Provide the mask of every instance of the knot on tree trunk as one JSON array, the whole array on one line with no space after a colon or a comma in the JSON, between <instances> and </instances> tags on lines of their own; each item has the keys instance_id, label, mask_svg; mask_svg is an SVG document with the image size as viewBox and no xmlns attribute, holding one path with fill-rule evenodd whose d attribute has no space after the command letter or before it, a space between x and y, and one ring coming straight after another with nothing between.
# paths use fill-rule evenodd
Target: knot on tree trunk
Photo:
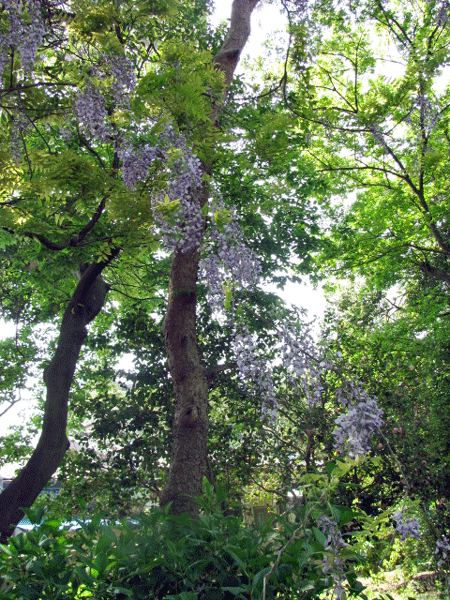
<instances>
[{"instance_id":1,"label":"knot on tree trunk","mask_svg":"<svg viewBox=\"0 0 450 600\"><path fill-rule=\"evenodd\" d=\"M197 424L199 416L199 408L194 404L184 409L184 413L180 419L180 426L183 427L192 428Z\"/></svg>"}]
</instances>

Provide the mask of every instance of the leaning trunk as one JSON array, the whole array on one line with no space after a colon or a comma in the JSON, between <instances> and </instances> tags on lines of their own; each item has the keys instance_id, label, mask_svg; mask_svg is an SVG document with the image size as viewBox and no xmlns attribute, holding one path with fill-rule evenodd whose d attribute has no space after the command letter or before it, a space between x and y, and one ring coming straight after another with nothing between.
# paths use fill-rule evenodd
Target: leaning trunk
<instances>
[{"instance_id":1,"label":"leaning trunk","mask_svg":"<svg viewBox=\"0 0 450 600\"><path fill-rule=\"evenodd\" d=\"M196 329L197 283L200 256L198 251L187 252L175 251L172 257L169 284L169 294L163 330L168 361L173 385L175 407L172 456L168 480L160 498L161 506L171 502L171 512L175 514L188 513L195 516L199 510L196 500L201 494L203 477L206 472L208 429L208 379L198 350ZM222 47L214 60L215 65L225 73L225 84L224 101L242 50L250 33L250 15L259 0L233 0L230 29ZM208 190L205 184L199 201L202 206L207 202ZM211 116L214 123L217 119L219 108L211 106ZM211 175L212 165L204 165L205 174Z\"/></svg>"},{"instance_id":2,"label":"leaning trunk","mask_svg":"<svg viewBox=\"0 0 450 600\"><path fill-rule=\"evenodd\" d=\"M69 446L66 430L69 392L81 348L87 336L86 325L93 320L103 306L108 288L100 275L107 263L98 263L90 266L84 273L63 316L58 342L54 357L44 371L44 380L47 390L42 431L37 445L29 461L7 488L0 495L0 542L5 543L12 534L15 527L25 514L21 509L31 507L34 502L60 464Z\"/></svg>"}]
</instances>

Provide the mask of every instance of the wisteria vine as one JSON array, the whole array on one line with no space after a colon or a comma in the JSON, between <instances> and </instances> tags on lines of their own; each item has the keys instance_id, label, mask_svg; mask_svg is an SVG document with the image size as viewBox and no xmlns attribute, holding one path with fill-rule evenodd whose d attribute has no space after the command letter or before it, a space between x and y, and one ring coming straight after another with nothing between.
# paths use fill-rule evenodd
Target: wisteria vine
<instances>
[{"instance_id":1,"label":"wisteria vine","mask_svg":"<svg viewBox=\"0 0 450 600\"><path fill-rule=\"evenodd\" d=\"M345 572L345 561L340 554L340 550L348 546L344 540L336 522L332 519L322 515L317 522L318 527L326 537L324 548L328 555L323 558L322 565L322 571L324 575L324 582L326 587L331 587L330 585L332 582L334 596L339 600L345 597L345 589L343 585L346 579Z\"/></svg>"}]
</instances>

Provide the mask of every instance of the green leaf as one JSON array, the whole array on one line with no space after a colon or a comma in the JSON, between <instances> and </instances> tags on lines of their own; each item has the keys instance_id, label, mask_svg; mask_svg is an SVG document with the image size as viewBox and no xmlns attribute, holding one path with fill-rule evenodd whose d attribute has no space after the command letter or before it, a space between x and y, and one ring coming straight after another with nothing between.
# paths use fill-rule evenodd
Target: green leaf
<instances>
[{"instance_id":1,"label":"green leaf","mask_svg":"<svg viewBox=\"0 0 450 600\"><path fill-rule=\"evenodd\" d=\"M225 545L223 549L227 554L231 556L231 557L238 566L242 569L243 573L247 573L247 566L244 562L238 555L230 546L226 545Z\"/></svg>"}]
</instances>

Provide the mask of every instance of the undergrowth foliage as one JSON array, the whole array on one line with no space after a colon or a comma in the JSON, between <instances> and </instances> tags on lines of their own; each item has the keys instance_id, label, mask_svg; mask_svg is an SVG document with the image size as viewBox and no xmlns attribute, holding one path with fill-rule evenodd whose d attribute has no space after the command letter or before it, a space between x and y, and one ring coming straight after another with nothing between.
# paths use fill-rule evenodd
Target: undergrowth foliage
<instances>
[{"instance_id":1,"label":"undergrowth foliage","mask_svg":"<svg viewBox=\"0 0 450 600\"><path fill-rule=\"evenodd\" d=\"M302 500L281 514L272 513L266 522L246 523L242 517L223 509L230 506L225 488L215 490L205 477L199 518L169 515L170 507L156 508L120 521L105 520L102 515L89 515L67 524L45 516L45 509L26 510L27 517L35 528L10 539L8 546L0 545L0 600L39 600L45 598L71 600L86 598L102 600L124 599L197 600L269 600L273 598L308 600L331 597L341 600L357 597L368 600L357 574L367 563L368 540L375 539L380 542L379 534L387 528L391 534L378 549L384 556L390 548L393 525L389 512L373 520L360 509L332 504L333 492L343 478L364 459L328 462L321 473L306 473L299 483L305 491ZM444 557L448 547L445 542L439 550ZM398 534L404 539L404 529L397 527Z\"/></svg>"},{"instance_id":2,"label":"undergrowth foliage","mask_svg":"<svg viewBox=\"0 0 450 600\"><path fill-rule=\"evenodd\" d=\"M40 525L34 530L11 539L9 546L0 548L0 598L14 600L46 598L59 599L95 598L101 600L133 598L138 599L207 600L291 598L318 598L325 590L339 586L337 597L343 598L344 588L348 597L359 595L364 587L356 581L355 567L361 559L359 553L343 540L338 528L347 527L355 515L348 509L342 510L325 504L323 494L317 499L296 509L294 518L273 516L264 524L251 527L245 525L240 517L223 515L217 508L225 500L224 492L214 494L210 485L205 482L202 504L203 514L197 521L185 516L170 516L167 511L155 507L149 514L140 514L132 521L106 523L99 516L79 521L78 529L70 531L57 520L43 520L42 511L27 511L29 518ZM344 551L337 560L335 552L339 549Z\"/></svg>"}]
</instances>

